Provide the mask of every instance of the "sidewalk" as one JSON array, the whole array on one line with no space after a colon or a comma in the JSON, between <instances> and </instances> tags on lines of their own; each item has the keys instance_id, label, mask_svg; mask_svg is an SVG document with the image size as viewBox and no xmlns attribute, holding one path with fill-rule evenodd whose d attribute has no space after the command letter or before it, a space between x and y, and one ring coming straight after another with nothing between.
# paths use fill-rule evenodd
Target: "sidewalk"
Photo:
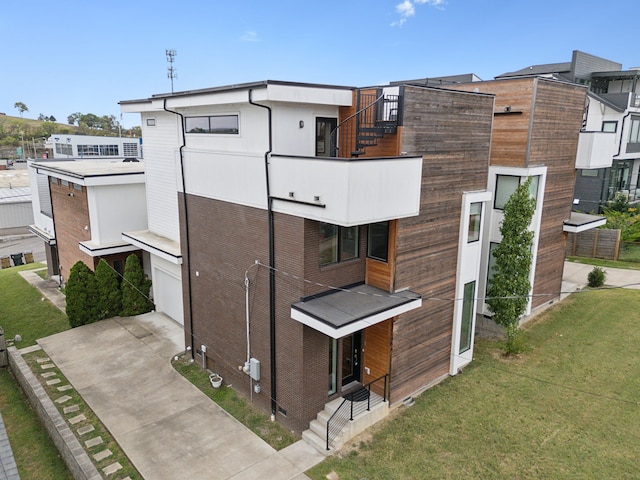
<instances>
[{"instance_id":1,"label":"sidewalk","mask_svg":"<svg viewBox=\"0 0 640 480\"><path fill-rule=\"evenodd\" d=\"M40 277L36 272L38 270L27 270L19 272L19 273L25 280L35 287L50 301L64 313L66 313L66 302L64 294L60 291L59 286L54 280L46 280Z\"/></svg>"},{"instance_id":2,"label":"sidewalk","mask_svg":"<svg viewBox=\"0 0 640 480\"><path fill-rule=\"evenodd\" d=\"M564 266L563 283L563 293L574 291L577 289L582 289L587 286L587 278L590 271L594 268L593 265L584 264L573 262L565 262ZM640 270L633 270L604 267L602 268L606 273L605 287L614 287L636 289L640 289Z\"/></svg>"}]
</instances>

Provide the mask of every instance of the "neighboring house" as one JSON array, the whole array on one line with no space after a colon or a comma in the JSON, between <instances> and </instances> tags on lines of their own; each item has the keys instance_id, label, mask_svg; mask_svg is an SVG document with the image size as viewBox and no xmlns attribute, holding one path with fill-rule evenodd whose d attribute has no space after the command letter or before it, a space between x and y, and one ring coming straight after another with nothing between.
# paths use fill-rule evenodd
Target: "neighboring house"
<instances>
[{"instance_id":1,"label":"neighboring house","mask_svg":"<svg viewBox=\"0 0 640 480\"><path fill-rule=\"evenodd\" d=\"M49 137L45 143L45 147L52 150L53 156L49 158L70 160L73 159L107 159L111 161L119 159L125 159L140 160L143 158L142 153L142 138L136 138L82 135L60 134L54 134Z\"/></svg>"},{"instance_id":2,"label":"neighboring house","mask_svg":"<svg viewBox=\"0 0 640 480\"><path fill-rule=\"evenodd\" d=\"M50 257L57 257L58 271L62 281L68 278L71 267L78 261L82 261L93 270L102 258L121 275L124 271L125 259L129 254L139 252L138 248L122 240L121 231L129 229L144 229L147 221L143 163L79 161L44 161L40 162L30 162L29 166L37 188L42 179L46 179L50 196L39 196L34 202L34 213L38 209L38 222L45 222L31 228L48 242L47 261Z\"/></svg>"},{"instance_id":3,"label":"neighboring house","mask_svg":"<svg viewBox=\"0 0 640 480\"><path fill-rule=\"evenodd\" d=\"M492 194L487 190L494 96L405 84L369 89L268 81L155 96L148 99L120 102L123 112L140 112L146 149L149 232L123 236L169 264L182 262L185 344L198 364L223 375L224 380L295 431L303 431L328 402L373 381L373 392L388 395L394 405L464 367L472 359L477 287L482 280L482 237ZM152 188L152 171L158 183Z\"/></svg>"},{"instance_id":4,"label":"neighboring house","mask_svg":"<svg viewBox=\"0 0 640 480\"><path fill-rule=\"evenodd\" d=\"M487 189L493 193L493 201L488 213L486 234L483 240L482 274L478 291L480 299L484 297L494 261L491 252L501 240L499 229L504 205L517 186L528 177L533 177L531 192L537 201L531 227L535 234L533 245L533 262L530 278L532 289L526 315L560 298L567 232L579 232L604 224L604 218L572 213L573 189L566 186L575 184L576 170L576 154L582 122L587 89L583 86L549 78L525 76L521 77L452 86L448 88L495 94L495 107L491 148L491 159ZM488 329L494 328L488 307L480 300L478 311L484 314L482 326Z\"/></svg>"},{"instance_id":5,"label":"neighboring house","mask_svg":"<svg viewBox=\"0 0 640 480\"><path fill-rule=\"evenodd\" d=\"M30 166L35 162L69 161L80 160L103 162L136 162L142 160L142 139L138 138L95 136L83 135L55 134L50 136L45 145L52 153L47 160L28 160L30 185L34 194L32 199L33 223L28 227L30 231L39 237L44 241L46 258L49 276L57 276L60 262L56 245L57 244L51 202L51 194L49 190L49 180L46 172L39 172Z\"/></svg>"},{"instance_id":6,"label":"neighboring house","mask_svg":"<svg viewBox=\"0 0 640 480\"><path fill-rule=\"evenodd\" d=\"M574 211L599 213L607 202L614 199L617 193L622 193L633 203L640 202L640 84L640 71L636 69L622 70L622 64L574 50L571 62L531 66L521 70L500 75L496 79L519 78L533 76L549 77L584 85L589 88L580 138L577 159L578 172L575 185Z\"/></svg>"}]
</instances>

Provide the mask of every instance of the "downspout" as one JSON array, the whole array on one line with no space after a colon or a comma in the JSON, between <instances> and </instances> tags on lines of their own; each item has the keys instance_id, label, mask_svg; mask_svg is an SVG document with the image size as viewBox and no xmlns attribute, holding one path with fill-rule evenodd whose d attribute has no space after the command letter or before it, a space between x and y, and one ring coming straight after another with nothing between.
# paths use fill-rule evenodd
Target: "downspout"
<instances>
[{"instance_id":1,"label":"downspout","mask_svg":"<svg viewBox=\"0 0 640 480\"><path fill-rule=\"evenodd\" d=\"M181 175L181 179L183 191L183 204L185 224L185 251L187 262L187 285L190 343L191 360L194 360L194 345L193 322L192 294L191 277L190 247L189 236L189 227L186 186L184 170L184 149L186 145L184 126L184 118L182 114L176 111L169 110L166 105L166 97L163 101L163 107L164 111L177 115L180 119L180 126L182 142L179 148L179 155Z\"/></svg>"},{"instance_id":2,"label":"downspout","mask_svg":"<svg viewBox=\"0 0 640 480\"><path fill-rule=\"evenodd\" d=\"M266 109L268 113L268 126L269 146L268 150L264 153L264 159L267 203L268 219L269 257L269 304L270 326L270 372L271 394L271 420L275 420L277 402L276 401L276 350L275 346L276 342L275 296L275 262L274 227L274 214L272 206L273 199L270 194L269 167L269 159L272 152L272 109L268 106L259 104L254 102L252 98L253 89L249 89L248 94L248 100L249 104Z\"/></svg>"}]
</instances>

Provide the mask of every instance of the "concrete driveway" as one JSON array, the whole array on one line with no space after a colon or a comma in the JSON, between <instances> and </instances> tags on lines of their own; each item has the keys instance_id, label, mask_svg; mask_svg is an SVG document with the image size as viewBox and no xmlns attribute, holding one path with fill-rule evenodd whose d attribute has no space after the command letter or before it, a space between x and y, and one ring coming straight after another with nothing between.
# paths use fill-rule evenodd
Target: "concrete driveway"
<instances>
[{"instance_id":1,"label":"concrete driveway","mask_svg":"<svg viewBox=\"0 0 640 480\"><path fill-rule=\"evenodd\" d=\"M254 479L258 478L281 479L307 479L303 472L323 459L322 455L302 441L278 452L228 414L173 369L169 359L184 348L184 336L182 328L161 314L151 313L140 316L109 319L67 331L39 340L39 344L113 435L128 457L145 479Z\"/></svg>"}]
</instances>

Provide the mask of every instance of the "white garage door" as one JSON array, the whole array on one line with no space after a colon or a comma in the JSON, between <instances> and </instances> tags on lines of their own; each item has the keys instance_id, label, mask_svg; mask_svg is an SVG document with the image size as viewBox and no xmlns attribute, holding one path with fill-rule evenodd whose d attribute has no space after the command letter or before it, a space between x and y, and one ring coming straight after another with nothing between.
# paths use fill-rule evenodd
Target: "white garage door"
<instances>
[{"instance_id":1,"label":"white garage door","mask_svg":"<svg viewBox=\"0 0 640 480\"><path fill-rule=\"evenodd\" d=\"M182 304L182 288L180 279L161 269L154 268L153 282L154 300L156 306L156 310L167 315L182 325L184 324Z\"/></svg>"}]
</instances>

